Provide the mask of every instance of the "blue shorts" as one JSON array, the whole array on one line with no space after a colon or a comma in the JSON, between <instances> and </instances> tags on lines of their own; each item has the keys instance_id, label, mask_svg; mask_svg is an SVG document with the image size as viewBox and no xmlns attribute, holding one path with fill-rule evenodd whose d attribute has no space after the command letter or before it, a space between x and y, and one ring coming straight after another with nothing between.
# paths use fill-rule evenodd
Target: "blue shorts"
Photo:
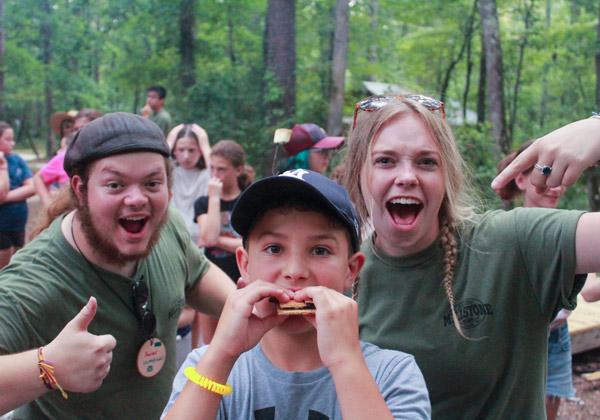
<instances>
[{"instance_id":1,"label":"blue shorts","mask_svg":"<svg viewBox=\"0 0 600 420\"><path fill-rule=\"evenodd\" d=\"M572 380L572 368L571 341L568 329L568 325L566 322L563 326L551 331L549 336L548 351L548 366L546 390L546 395L563 398L570 398L575 396L575 391Z\"/></svg>"},{"instance_id":2,"label":"blue shorts","mask_svg":"<svg viewBox=\"0 0 600 420\"><path fill-rule=\"evenodd\" d=\"M0 250L5 250L10 248L14 246L16 248L21 248L24 246L25 230L21 231L0 231Z\"/></svg>"}]
</instances>

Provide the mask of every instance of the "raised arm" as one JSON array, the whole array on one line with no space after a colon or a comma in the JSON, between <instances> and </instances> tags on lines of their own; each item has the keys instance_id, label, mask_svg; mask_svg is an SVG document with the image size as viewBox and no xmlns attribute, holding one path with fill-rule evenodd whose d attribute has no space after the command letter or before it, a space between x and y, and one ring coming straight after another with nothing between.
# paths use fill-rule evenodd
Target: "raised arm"
<instances>
[{"instance_id":1,"label":"raised arm","mask_svg":"<svg viewBox=\"0 0 600 420\"><path fill-rule=\"evenodd\" d=\"M600 272L600 212L582 214L578 222L576 232L576 272L581 274L586 273L591 273Z\"/></svg>"},{"instance_id":2,"label":"raised arm","mask_svg":"<svg viewBox=\"0 0 600 420\"><path fill-rule=\"evenodd\" d=\"M99 388L109 371L112 358L112 351L116 344L116 340L111 335L97 336L87 333L87 327L96 315L97 305L95 298L90 298L87 304L63 329L54 340L44 347L42 354L44 359L54 364L56 381L65 391L82 392L90 392ZM38 366L38 350L35 349L17 354L0 356L0 415L26 403L40 396L48 391L42 381Z\"/></svg>"},{"instance_id":3,"label":"raised arm","mask_svg":"<svg viewBox=\"0 0 600 420\"><path fill-rule=\"evenodd\" d=\"M589 273L584 286L580 294L586 302L594 302L600 300L600 281L596 273Z\"/></svg>"},{"instance_id":4,"label":"raised arm","mask_svg":"<svg viewBox=\"0 0 600 420\"><path fill-rule=\"evenodd\" d=\"M236 288L234 282L218 267L212 263L209 269L200 280L193 289L186 292L186 300L187 304L197 311L201 312L214 317L219 317L223 308L225 302L227 298Z\"/></svg>"},{"instance_id":5,"label":"raised arm","mask_svg":"<svg viewBox=\"0 0 600 420\"><path fill-rule=\"evenodd\" d=\"M253 312L256 303L271 296L281 301L287 301L290 297L284 288L269 283L257 281L242 289L237 290L229 296L221 315L217 329L209 347L195 367L195 372L219 384L225 384L234 365L240 355L256 346L265 333L278 324L282 323L287 318L278 316L274 312L262 318L257 317ZM175 400L172 406L167 406L168 412L164 418L168 420L179 419L213 419L217 417L222 395L208 390L191 381L183 382L179 373L173 388L170 404Z\"/></svg>"},{"instance_id":6,"label":"raised arm","mask_svg":"<svg viewBox=\"0 0 600 420\"><path fill-rule=\"evenodd\" d=\"M24 180L22 186L15 189L9 191L5 198L5 202L18 202L23 201L35 194L35 190L33 182L33 178L29 178Z\"/></svg>"},{"instance_id":7,"label":"raised arm","mask_svg":"<svg viewBox=\"0 0 600 420\"><path fill-rule=\"evenodd\" d=\"M542 167L547 166L551 168L550 175L544 175L541 170L534 170L530 177L531 183L541 188L548 187L556 187L560 185L570 186L575 183L586 169L600 160L600 117L593 117L569 124L554 131L537 140L517 157L495 179L492 183L492 188L496 190L500 189L519 174L538 164Z\"/></svg>"},{"instance_id":8,"label":"raised arm","mask_svg":"<svg viewBox=\"0 0 600 420\"><path fill-rule=\"evenodd\" d=\"M50 191L48 187L42 178L40 171L37 171L33 178L33 182L35 190L45 207L47 207L50 201Z\"/></svg>"},{"instance_id":9,"label":"raised arm","mask_svg":"<svg viewBox=\"0 0 600 420\"><path fill-rule=\"evenodd\" d=\"M198 246L203 247L215 247L220 235L221 224L220 217L220 204L223 185L221 181L216 177L212 177L208 183L208 204L207 213L198 216L197 221L199 227L200 233L198 236Z\"/></svg>"},{"instance_id":10,"label":"raised arm","mask_svg":"<svg viewBox=\"0 0 600 420\"><path fill-rule=\"evenodd\" d=\"M227 251L234 253L238 247L242 246L242 239L240 238L231 237L223 236L219 236L216 243L216 247L220 248Z\"/></svg>"},{"instance_id":11,"label":"raised arm","mask_svg":"<svg viewBox=\"0 0 600 420\"><path fill-rule=\"evenodd\" d=\"M4 202L7 194L10 189L10 182L8 172L8 164L3 152L0 152L0 203Z\"/></svg>"},{"instance_id":12,"label":"raised arm","mask_svg":"<svg viewBox=\"0 0 600 420\"><path fill-rule=\"evenodd\" d=\"M172 150L176 139L180 131L184 128L184 124L180 124L178 125L172 129L171 129L166 138L166 140L168 144L170 149Z\"/></svg>"},{"instance_id":13,"label":"raised arm","mask_svg":"<svg viewBox=\"0 0 600 420\"><path fill-rule=\"evenodd\" d=\"M196 135L199 141L200 148L207 168L210 172L210 154L211 150L208 136L206 131L201 127L194 123L191 127L192 132Z\"/></svg>"},{"instance_id":14,"label":"raised arm","mask_svg":"<svg viewBox=\"0 0 600 420\"><path fill-rule=\"evenodd\" d=\"M320 286L304 288L296 293L295 300L301 300L312 299L316 308L316 315L305 318L316 327L319 353L323 363L331 373L334 382L342 416L346 420L371 418L376 419L394 419L376 383L365 362L359 341L358 324L358 306L355 301L334 290Z\"/></svg>"}]
</instances>

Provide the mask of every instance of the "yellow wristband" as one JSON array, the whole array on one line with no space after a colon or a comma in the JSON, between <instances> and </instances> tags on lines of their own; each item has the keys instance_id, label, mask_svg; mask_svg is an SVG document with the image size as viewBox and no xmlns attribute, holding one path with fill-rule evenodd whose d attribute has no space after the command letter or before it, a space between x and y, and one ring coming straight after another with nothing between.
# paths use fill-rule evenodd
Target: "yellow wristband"
<instances>
[{"instance_id":1,"label":"yellow wristband","mask_svg":"<svg viewBox=\"0 0 600 420\"><path fill-rule=\"evenodd\" d=\"M201 375L196 372L194 367L188 367L184 371L189 380L198 385L212 392L223 395L228 395L232 393L232 389L231 385L227 384L225 385L217 383Z\"/></svg>"}]
</instances>

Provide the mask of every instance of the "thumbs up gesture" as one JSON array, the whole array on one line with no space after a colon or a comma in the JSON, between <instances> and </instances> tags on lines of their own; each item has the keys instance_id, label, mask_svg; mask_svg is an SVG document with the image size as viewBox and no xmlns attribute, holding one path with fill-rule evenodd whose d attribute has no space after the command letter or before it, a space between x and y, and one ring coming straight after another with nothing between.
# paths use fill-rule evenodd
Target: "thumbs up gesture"
<instances>
[{"instance_id":1,"label":"thumbs up gesture","mask_svg":"<svg viewBox=\"0 0 600 420\"><path fill-rule=\"evenodd\" d=\"M63 329L53 341L43 348L43 358L54 364L57 382L66 390L77 392L90 392L98 389L109 372L112 359L112 351L116 345L116 339L110 335L95 336L86 330L95 317L97 309L97 303L95 297L90 297L89 301L83 308Z\"/></svg>"}]
</instances>

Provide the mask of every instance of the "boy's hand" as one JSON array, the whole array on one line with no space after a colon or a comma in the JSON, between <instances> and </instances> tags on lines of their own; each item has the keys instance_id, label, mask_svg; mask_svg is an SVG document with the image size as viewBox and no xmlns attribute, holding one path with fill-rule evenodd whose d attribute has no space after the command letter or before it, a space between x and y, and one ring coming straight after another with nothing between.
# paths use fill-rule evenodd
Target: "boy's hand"
<instances>
[{"instance_id":1,"label":"boy's hand","mask_svg":"<svg viewBox=\"0 0 600 420\"><path fill-rule=\"evenodd\" d=\"M223 184L221 180L215 177L211 177L211 178L208 183L208 196L211 198L217 198L220 200L222 193Z\"/></svg>"},{"instance_id":2,"label":"boy's hand","mask_svg":"<svg viewBox=\"0 0 600 420\"><path fill-rule=\"evenodd\" d=\"M146 118L150 118L151 113L151 109L149 105L147 103L141 110L141 115Z\"/></svg>"},{"instance_id":3,"label":"boy's hand","mask_svg":"<svg viewBox=\"0 0 600 420\"><path fill-rule=\"evenodd\" d=\"M301 301L312 299L316 309L316 315L305 315L305 319L317 329L317 341L321 360L328 369L353 360L357 357L363 358L360 347L358 325L358 306L355 301L332 289L322 286L306 287L295 293L294 300Z\"/></svg>"},{"instance_id":4,"label":"boy's hand","mask_svg":"<svg viewBox=\"0 0 600 420\"><path fill-rule=\"evenodd\" d=\"M278 316L276 312L276 304L268 302L269 298L273 297L281 301L287 302L291 296L288 290L280 286L261 281L255 281L245 287L245 281L238 281L238 289L228 297L220 317L218 325L211 343L212 348L218 348L220 353L226 355L232 360L236 360L240 355L256 346L265 333L274 327L284 322L287 317ZM254 308L259 302L263 305L272 306L272 311L264 316L260 317L255 313Z\"/></svg>"}]
</instances>

